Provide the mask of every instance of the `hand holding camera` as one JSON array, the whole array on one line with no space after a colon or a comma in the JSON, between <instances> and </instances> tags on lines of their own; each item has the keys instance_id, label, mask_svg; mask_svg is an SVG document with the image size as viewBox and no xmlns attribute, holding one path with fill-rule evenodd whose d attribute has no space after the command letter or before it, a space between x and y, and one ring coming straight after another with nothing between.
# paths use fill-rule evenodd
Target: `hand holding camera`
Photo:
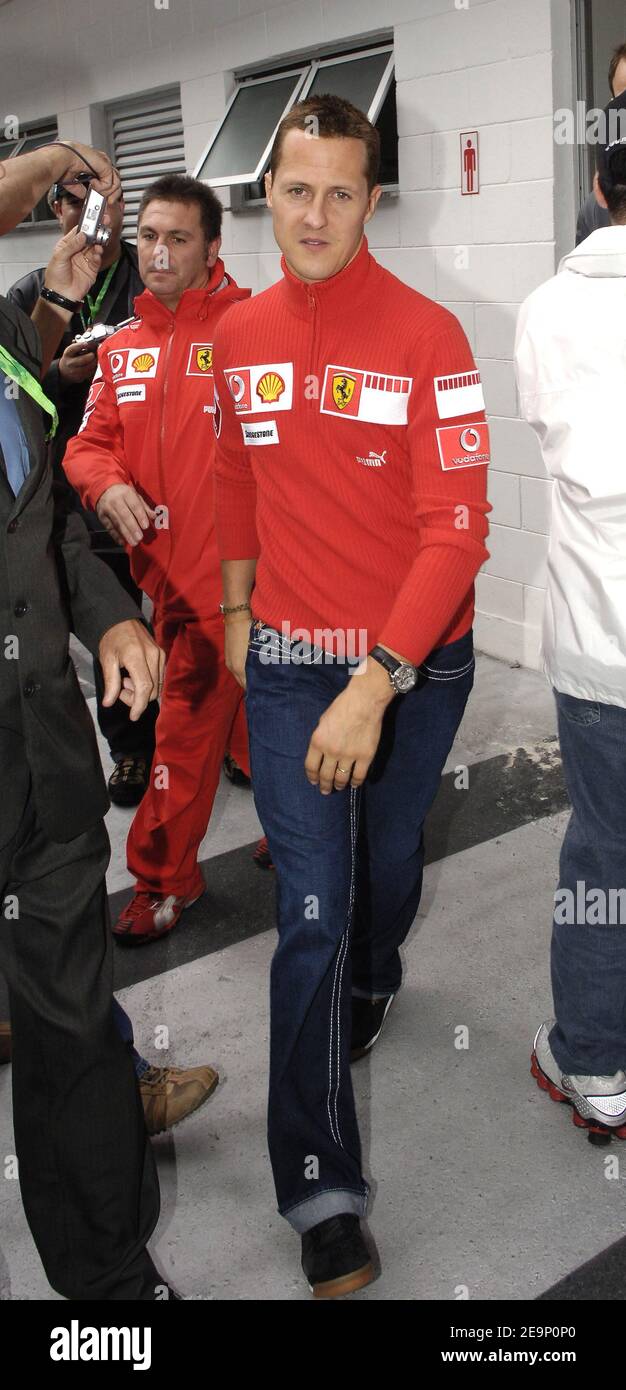
<instances>
[{"instance_id":1,"label":"hand holding camera","mask_svg":"<svg viewBox=\"0 0 626 1390\"><path fill-rule=\"evenodd\" d=\"M79 232L78 228L74 228L60 239L56 246L46 269L44 284L46 288L55 292L70 301L81 302L93 284L100 269L103 252L102 246L88 243L84 233Z\"/></svg>"},{"instance_id":2,"label":"hand holding camera","mask_svg":"<svg viewBox=\"0 0 626 1390\"><path fill-rule=\"evenodd\" d=\"M71 385L83 383L92 379L97 365L97 354L95 346L87 350L80 342L74 341L68 345L59 359L59 373L64 383Z\"/></svg>"}]
</instances>

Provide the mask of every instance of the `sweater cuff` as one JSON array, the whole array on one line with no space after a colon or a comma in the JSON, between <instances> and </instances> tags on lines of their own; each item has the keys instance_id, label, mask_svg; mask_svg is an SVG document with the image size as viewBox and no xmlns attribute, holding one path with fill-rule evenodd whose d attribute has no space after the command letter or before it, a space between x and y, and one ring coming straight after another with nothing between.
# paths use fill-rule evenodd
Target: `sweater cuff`
<instances>
[{"instance_id":1,"label":"sweater cuff","mask_svg":"<svg viewBox=\"0 0 626 1390\"><path fill-rule=\"evenodd\" d=\"M476 542L471 550L453 550L448 546L433 547L429 549L427 565L411 576L411 582L404 585L393 608L376 639L377 643L399 653L418 667L434 648L438 646L465 601L473 595L473 584L480 566L488 556L487 550Z\"/></svg>"},{"instance_id":2,"label":"sweater cuff","mask_svg":"<svg viewBox=\"0 0 626 1390\"><path fill-rule=\"evenodd\" d=\"M77 487L83 506L96 513L98 501L106 490L112 486L120 484L130 485L130 480L127 475L116 472L97 480L90 478L88 486L82 487Z\"/></svg>"}]
</instances>

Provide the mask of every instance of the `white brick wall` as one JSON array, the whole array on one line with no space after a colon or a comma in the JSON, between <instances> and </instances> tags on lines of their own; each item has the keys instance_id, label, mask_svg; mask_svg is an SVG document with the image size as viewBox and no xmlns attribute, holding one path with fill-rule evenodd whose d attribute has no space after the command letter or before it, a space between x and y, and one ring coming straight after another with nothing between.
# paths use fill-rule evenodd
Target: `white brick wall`
<instances>
[{"instance_id":1,"label":"white brick wall","mask_svg":"<svg viewBox=\"0 0 626 1390\"><path fill-rule=\"evenodd\" d=\"M274 6L263 0L174 0L165 9L145 0L22 0L0 10L4 110L25 120L57 114L62 135L89 140L101 131L101 103L180 81L187 163L193 168L220 117L233 84L233 69L331 44L382 33L384 24L395 30L401 195L384 199L368 230L370 244L382 263L416 289L439 300L459 316L480 365L491 426L493 459L488 490L493 506L490 557L477 583L477 641L487 652L535 665L544 589L550 490L536 439L518 414L513 365L515 321L520 302L555 270L554 152L551 112L562 103L556 87L570 0L471 0L466 9L445 0L329 0L294 0ZM236 279L257 291L274 281L281 272L268 214L262 210L246 215L224 213L224 251ZM48 257L54 237L36 231L9 235L0 242L0 289ZM459 189L459 131L479 129L481 194L462 199Z\"/></svg>"}]
</instances>

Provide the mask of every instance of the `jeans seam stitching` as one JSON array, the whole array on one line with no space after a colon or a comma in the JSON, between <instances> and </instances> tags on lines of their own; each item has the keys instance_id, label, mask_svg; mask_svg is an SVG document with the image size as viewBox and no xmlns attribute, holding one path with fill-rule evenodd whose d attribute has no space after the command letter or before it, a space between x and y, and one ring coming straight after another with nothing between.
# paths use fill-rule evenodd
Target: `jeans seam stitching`
<instances>
[{"instance_id":1,"label":"jeans seam stitching","mask_svg":"<svg viewBox=\"0 0 626 1390\"><path fill-rule=\"evenodd\" d=\"M418 668L421 672L426 672L430 675L433 675L435 679L445 680L464 673L470 669L474 664L475 659L473 657L466 665L460 668L450 668L448 671L430 667L424 664Z\"/></svg>"}]
</instances>

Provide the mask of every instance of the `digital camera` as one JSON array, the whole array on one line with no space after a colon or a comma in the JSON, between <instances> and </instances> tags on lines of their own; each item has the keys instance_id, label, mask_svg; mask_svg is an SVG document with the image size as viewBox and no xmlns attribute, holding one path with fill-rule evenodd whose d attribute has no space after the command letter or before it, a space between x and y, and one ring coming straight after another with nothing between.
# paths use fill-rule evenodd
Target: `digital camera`
<instances>
[{"instance_id":1,"label":"digital camera","mask_svg":"<svg viewBox=\"0 0 626 1390\"><path fill-rule=\"evenodd\" d=\"M90 189L84 203L77 230L84 233L89 243L106 246L111 238L111 229L101 226L106 206L106 198L94 189Z\"/></svg>"},{"instance_id":2,"label":"digital camera","mask_svg":"<svg viewBox=\"0 0 626 1390\"><path fill-rule=\"evenodd\" d=\"M118 324L112 325L97 323L93 325L85 332L74 337L73 342L81 345L84 352L95 351L105 339L134 321L134 315Z\"/></svg>"}]
</instances>

